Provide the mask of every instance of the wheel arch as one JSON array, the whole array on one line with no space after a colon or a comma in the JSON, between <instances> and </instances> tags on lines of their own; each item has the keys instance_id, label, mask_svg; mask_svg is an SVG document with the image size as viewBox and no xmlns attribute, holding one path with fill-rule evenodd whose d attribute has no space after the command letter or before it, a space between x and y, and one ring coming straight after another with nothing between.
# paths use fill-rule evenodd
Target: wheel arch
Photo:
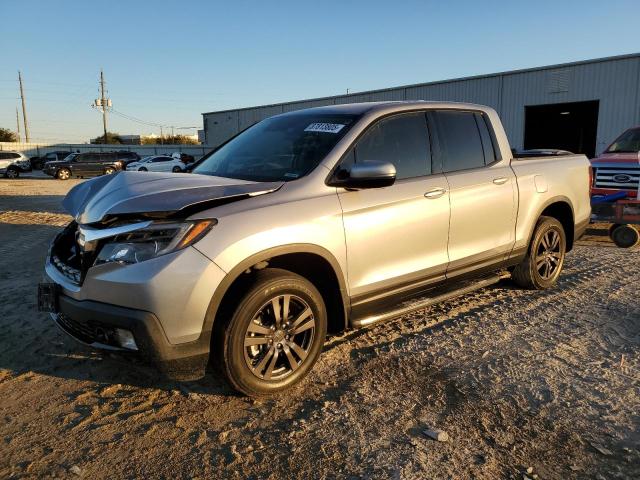
<instances>
[{"instance_id":1,"label":"wheel arch","mask_svg":"<svg viewBox=\"0 0 640 480\"><path fill-rule=\"evenodd\" d=\"M541 206L533 224L530 229L527 246L530 245L538 220L543 216L553 217L561 223L565 231L566 239L566 251L568 252L572 250L574 244L575 230L575 218L573 206L569 198L562 196L557 196L549 199Z\"/></svg>"},{"instance_id":2,"label":"wheel arch","mask_svg":"<svg viewBox=\"0 0 640 480\"><path fill-rule=\"evenodd\" d=\"M242 261L229 271L214 293L208 307L203 328L203 335L209 335L209 345L217 337L225 317L238 297L252 280L252 272L267 267L275 267L291 271L305 277L315 285L323 296L329 320L329 331L344 330L347 326L349 304L345 277L339 263L332 253L322 247L311 244L292 244L272 248L255 254Z\"/></svg>"}]
</instances>

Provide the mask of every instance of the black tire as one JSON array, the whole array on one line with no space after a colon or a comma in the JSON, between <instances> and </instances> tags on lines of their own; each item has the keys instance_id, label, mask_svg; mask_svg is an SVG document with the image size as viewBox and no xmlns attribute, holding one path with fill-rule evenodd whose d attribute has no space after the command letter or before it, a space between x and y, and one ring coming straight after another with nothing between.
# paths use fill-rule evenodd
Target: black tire
<instances>
[{"instance_id":1,"label":"black tire","mask_svg":"<svg viewBox=\"0 0 640 480\"><path fill-rule=\"evenodd\" d=\"M219 340L220 367L232 387L248 396L257 397L269 396L289 388L304 378L318 359L325 341L327 326L326 309L321 295L312 283L297 274L281 269L269 268L257 272L246 292L225 324ZM289 308L289 315L285 318L285 301ZM273 302L277 298L278 314ZM280 323L275 319L281 316Z\"/></svg>"},{"instance_id":2,"label":"black tire","mask_svg":"<svg viewBox=\"0 0 640 480\"><path fill-rule=\"evenodd\" d=\"M616 231L614 230L622 225L619 224L612 224L609 228L608 230L608 234L611 239L613 236L613 232Z\"/></svg>"},{"instance_id":3,"label":"black tire","mask_svg":"<svg viewBox=\"0 0 640 480\"><path fill-rule=\"evenodd\" d=\"M145 167L141 167L137 170L140 171L145 172L149 170Z\"/></svg>"},{"instance_id":4,"label":"black tire","mask_svg":"<svg viewBox=\"0 0 640 480\"><path fill-rule=\"evenodd\" d=\"M172 171L173 173L177 173L182 172L182 169L180 167L176 166L174 167L173 167Z\"/></svg>"},{"instance_id":5,"label":"black tire","mask_svg":"<svg viewBox=\"0 0 640 480\"><path fill-rule=\"evenodd\" d=\"M556 218L542 216L538 221L533 234L526 257L513 269L512 278L516 284L524 288L539 290L550 288L555 284L562 270L566 253L566 235L562 225ZM557 247L555 243L556 234L558 239ZM553 248L549 247L549 243L554 243Z\"/></svg>"},{"instance_id":6,"label":"black tire","mask_svg":"<svg viewBox=\"0 0 640 480\"><path fill-rule=\"evenodd\" d=\"M637 229L630 225L616 225L610 232L611 240L620 248L631 248L637 245L640 241L640 235Z\"/></svg>"},{"instance_id":7,"label":"black tire","mask_svg":"<svg viewBox=\"0 0 640 480\"><path fill-rule=\"evenodd\" d=\"M19 170L16 168L12 166L8 167L4 174L5 178L15 179L19 177Z\"/></svg>"},{"instance_id":8,"label":"black tire","mask_svg":"<svg viewBox=\"0 0 640 480\"><path fill-rule=\"evenodd\" d=\"M65 168L60 168L56 173L56 178L60 180L66 180L70 178L71 177L71 173L69 169Z\"/></svg>"}]
</instances>

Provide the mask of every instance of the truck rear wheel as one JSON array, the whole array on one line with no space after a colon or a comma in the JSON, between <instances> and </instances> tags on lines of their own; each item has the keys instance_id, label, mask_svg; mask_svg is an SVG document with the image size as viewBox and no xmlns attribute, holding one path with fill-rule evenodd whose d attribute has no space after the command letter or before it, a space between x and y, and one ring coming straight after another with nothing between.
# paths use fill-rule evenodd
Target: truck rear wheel
<instances>
[{"instance_id":1,"label":"truck rear wheel","mask_svg":"<svg viewBox=\"0 0 640 480\"><path fill-rule=\"evenodd\" d=\"M562 270L566 251L566 235L562 225L556 218L543 216L538 221L526 256L520 264L516 265L512 273L512 277L516 284L525 288L541 290L552 287L556 282Z\"/></svg>"},{"instance_id":2,"label":"truck rear wheel","mask_svg":"<svg viewBox=\"0 0 640 480\"><path fill-rule=\"evenodd\" d=\"M326 335L327 317L325 306L321 295L312 283L300 276L285 270L270 268L256 272L254 281L236 308L224 329L221 352L222 369L231 385L238 390L250 396L268 396L286 389L303 379L313 366L321 353Z\"/></svg>"}]
</instances>

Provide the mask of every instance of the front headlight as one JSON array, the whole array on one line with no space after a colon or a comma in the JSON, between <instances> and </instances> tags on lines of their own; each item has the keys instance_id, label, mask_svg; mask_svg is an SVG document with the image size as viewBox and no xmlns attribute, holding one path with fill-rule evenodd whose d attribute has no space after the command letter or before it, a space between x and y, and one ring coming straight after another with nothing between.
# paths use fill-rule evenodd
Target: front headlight
<instances>
[{"instance_id":1,"label":"front headlight","mask_svg":"<svg viewBox=\"0 0 640 480\"><path fill-rule=\"evenodd\" d=\"M204 236L217 222L216 220L198 220L200 221L173 223L157 222L147 227L110 238L102 247L95 261L95 265L114 262L128 264L137 263L182 249L194 244Z\"/></svg>"}]
</instances>

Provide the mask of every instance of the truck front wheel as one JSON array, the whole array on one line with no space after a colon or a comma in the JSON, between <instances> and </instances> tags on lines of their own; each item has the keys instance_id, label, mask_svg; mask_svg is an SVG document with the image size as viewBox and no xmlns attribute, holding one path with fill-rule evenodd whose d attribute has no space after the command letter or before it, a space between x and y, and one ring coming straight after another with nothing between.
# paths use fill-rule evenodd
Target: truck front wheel
<instances>
[{"instance_id":1,"label":"truck front wheel","mask_svg":"<svg viewBox=\"0 0 640 480\"><path fill-rule=\"evenodd\" d=\"M322 350L326 334L327 324L326 309L321 295L312 283L297 274L281 269L268 268L255 273L254 281L240 301L224 329L221 353L223 370L231 385L238 390L250 396L266 396L277 393L290 387L304 378L314 365Z\"/></svg>"},{"instance_id":2,"label":"truck front wheel","mask_svg":"<svg viewBox=\"0 0 640 480\"><path fill-rule=\"evenodd\" d=\"M556 282L562 270L566 251L566 235L562 225L556 218L543 216L538 221L526 256L521 263L516 266L512 273L512 277L516 284L525 288L541 290L552 287Z\"/></svg>"}]
</instances>

